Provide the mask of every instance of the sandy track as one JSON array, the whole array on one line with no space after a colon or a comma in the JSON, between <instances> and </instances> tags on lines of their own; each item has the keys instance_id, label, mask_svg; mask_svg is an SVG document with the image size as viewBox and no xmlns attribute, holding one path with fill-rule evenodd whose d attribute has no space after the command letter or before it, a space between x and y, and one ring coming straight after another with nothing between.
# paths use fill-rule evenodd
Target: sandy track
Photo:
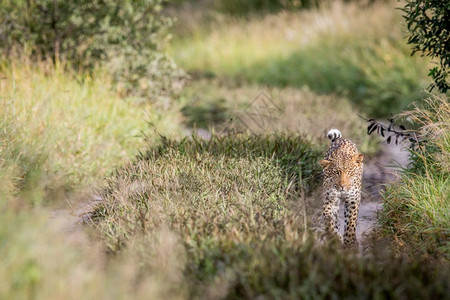
<instances>
[{"instance_id":1,"label":"sandy track","mask_svg":"<svg viewBox=\"0 0 450 300\"><path fill-rule=\"evenodd\" d=\"M382 200L380 194L385 184L396 180L400 167L406 167L408 163L408 151L399 145L383 143L383 148L380 154L376 157L368 162L364 165L363 186L364 190L359 211L357 230L357 238L361 246L366 234L367 235L375 228L377 220L377 213L382 207ZM341 203L340 212L340 229L343 234L344 214L343 202Z\"/></svg>"}]
</instances>

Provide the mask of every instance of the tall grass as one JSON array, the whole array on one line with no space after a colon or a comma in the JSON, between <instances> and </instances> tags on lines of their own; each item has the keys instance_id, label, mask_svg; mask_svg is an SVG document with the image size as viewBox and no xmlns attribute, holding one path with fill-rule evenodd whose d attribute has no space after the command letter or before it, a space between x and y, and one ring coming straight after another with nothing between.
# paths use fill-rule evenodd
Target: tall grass
<instances>
[{"instance_id":1,"label":"tall grass","mask_svg":"<svg viewBox=\"0 0 450 300\"><path fill-rule=\"evenodd\" d=\"M170 135L176 131L178 122L177 115L173 110L159 111L150 106L139 106L129 98L122 98L114 91L109 77L105 71L97 71L92 77L86 74L67 73L63 65L55 66L49 63L32 64L25 58L17 58L9 61L3 60L0 66L1 77L0 82L0 113L2 117L0 137L2 153L2 172L13 172L11 175L18 185L29 177L45 181L51 177L53 182L50 186L59 178L69 184L86 184L112 170L113 166L123 162L143 144L143 129L151 136L152 132L146 122L153 122L158 129ZM40 179L36 178L39 174L43 175Z\"/></svg>"},{"instance_id":2,"label":"tall grass","mask_svg":"<svg viewBox=\"0 0 450 300\"><path fill-rule=\"evenodd\" d=\"M388 186L384 194L385 200L381 220L387 233L394 235L400 246L406 246L413 253L425 254L439 257L443 255L450 259L450 176L450 108L447 95L430 97L424 106L417 107L413 110L401 114L400 116L408 119L420 126L419 134L423 140L422 145L411 153L412 161L408 169L404 170L399 182Z\"/></svg>"},{"instance_id":3,"label":"tall grass","mask_svg":"<svg viewBox=\"0 0 450 300\"><path fill-rule=\"evenodd\" d=\"M427 61L410 55L410 51L403 38L401 19L393 4L384 2L362 7L354 3L335 2L329 6L324 6L320 9L293 13L287 12L248 19L225 18L203 29L200 20L193 28L191 34L186 34L176 39L172 46L173 55L182 67L194 74L225 77L240 81L283 87L288 86L301 87L306 86L318 93L335 93L349 98L362 110L375 116L385 116L398 112L408 104L421 97L419 90L425 86Z\"/></svg>"}]
</instances>

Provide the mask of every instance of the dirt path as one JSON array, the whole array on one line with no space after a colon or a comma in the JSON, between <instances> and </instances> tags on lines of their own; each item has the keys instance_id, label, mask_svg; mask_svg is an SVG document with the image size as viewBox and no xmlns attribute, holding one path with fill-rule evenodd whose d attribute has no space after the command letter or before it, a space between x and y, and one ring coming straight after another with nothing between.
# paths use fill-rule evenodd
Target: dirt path
<instances>
[{"instance_id":1,"label":"dirt path","mask_svg":"<svg viewBox=\"0 0 450 300\"><path fill-rule=\"evenodd\" d=\"M359 210L359 214L357 230L357 238L363 246L365 237L368 234L374 229L377 221L377 211L382 208L382 200L380 195L383 185L396 179L399 167L405 167L408 162L408 150L402 149L400 145L385 144L384 142L382 152L376 157L365 164L363 179L364 191ZM343 205L341 202L340 215L341 232L343 233L344 215L344 210Z\"/></svg>"},{"instance_id":2,"label":"dirt path","mask_svg":"<svg viewBox=\"0 0 450 300\"><path fill-rule=\"evenodd\" d=\"M66 204L63 208L52 210L51 217L55 225L61 232L65 242L74 246L87 247L91 247L94 243L89 242L89 239L84 230L84 222L88 220L93 207L103 200L98 196L89 194L82 197L70 200L66 200Z\"/></svg>"}]
</instances>

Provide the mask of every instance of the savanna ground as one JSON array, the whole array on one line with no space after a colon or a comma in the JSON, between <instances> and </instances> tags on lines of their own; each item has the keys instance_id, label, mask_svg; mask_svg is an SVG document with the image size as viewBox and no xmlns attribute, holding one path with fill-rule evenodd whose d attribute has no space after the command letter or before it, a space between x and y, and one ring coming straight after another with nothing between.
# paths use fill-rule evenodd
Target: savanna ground
<instances>
[{"instance_id":1,"label":"savanna ground","mask_svg":"<svg viewBox=\"0 0 450 300\"><path fill-rule=\"evenodd\" d=\"M450 297L448 266L450 244L449 187L450 111L447 96L424 94L430 61L410 54L397 2L381 1L369 5L352 2L335 2L305 10L268 10L248 13L238 2L180 1L167 6L163 13L177 18L168 52L188 75L187 85L170 101L144 102L118 88L109 69L100 67L91 72L74 71L62 62L37 62L22 55L3 57L0 67L1 126L0 139L1 210L0 229L0 297L5 299L156 298L348 298L441 299ZM325 133L331 127L338 128L365 153L366 167L364 201L372 219L365 236L360 235L362 249L352 252L322 240L318 226L321 206L320 171L318 164L328 144ZM385 119L399 113L398 119L432 142L412 151L411 164L398 171L396 183L387 174L395 170L377 166L392 163L386 153L387 149L381 138L366 135L366 122L358 116ZM387 184L385 192L378 194L382 184ZM419 100L417 110L409 104Z\"/></svg>"}]
</instances>

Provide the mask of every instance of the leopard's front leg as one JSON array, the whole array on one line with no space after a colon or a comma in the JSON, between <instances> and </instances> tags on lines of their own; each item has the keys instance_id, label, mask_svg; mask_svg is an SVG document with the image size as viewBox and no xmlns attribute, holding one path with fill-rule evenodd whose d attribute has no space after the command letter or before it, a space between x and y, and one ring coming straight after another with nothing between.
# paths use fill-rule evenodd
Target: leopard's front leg
<instances>
[{"instance_id":1,"label":"leopard's front leg","mask_svg":"<svg viewBox=\"0 0 450 300\"><path fill-rule=\"evenodd\" d=\"M331 236L335 237L340 241L342 241L342 237L339 231L339 212L340 194L335 188L325 191L325 195L323 211L323 216L325 227L325 232Z\"/></svg>"},{"instance_id":2,"label":"leopard's front leg","mask_svg":"<svg viewBox=\"0 0 450 300\"><path fill-rule=\"evenodd\" d=\"M357 245L356 233L356 229L358 216L359 207L361 198L361 193L359 189L355 187L350 189L349 191L345 193L344 198L345 211L344 212L345 225L344 230L344 246L353 246Z\"/></svg>"}]
</instances>

